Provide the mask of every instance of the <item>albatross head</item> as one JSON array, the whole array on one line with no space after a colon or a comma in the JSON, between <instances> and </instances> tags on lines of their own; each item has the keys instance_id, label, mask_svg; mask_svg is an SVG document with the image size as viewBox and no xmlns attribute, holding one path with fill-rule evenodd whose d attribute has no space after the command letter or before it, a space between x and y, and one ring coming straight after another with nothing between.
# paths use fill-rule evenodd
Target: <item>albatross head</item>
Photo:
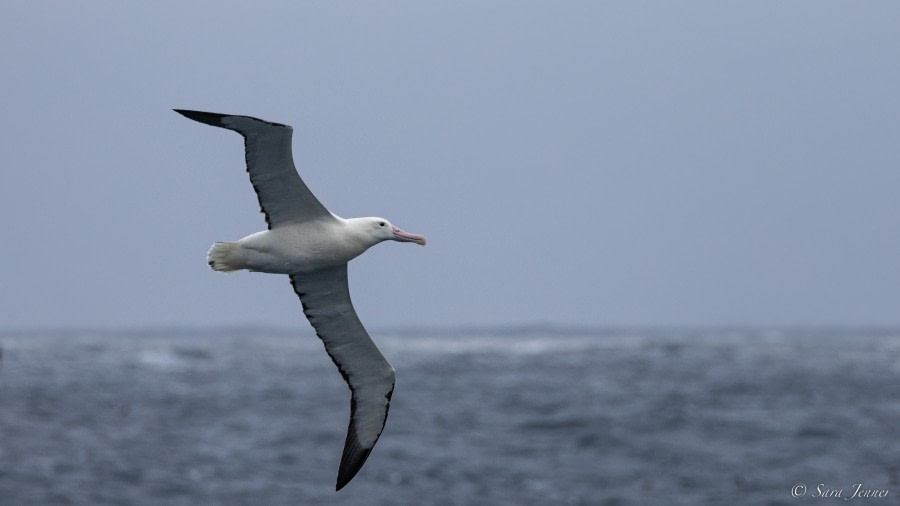
<instances>
[{"instance_id":1,"label":"albatross head","mask_svg":"<svg viewBox=\"0 0 900 506\"><path fill-rule=\"evenodd\" d=\"M388 221L382 218L375 217L358 219L356 223L368 237L372 240L373 244L379 242L386 240L394 240L400 242L414 242L423 246L426 244L426 239L423 235L409 233L393 225Z\"/></svg>"}]
</instances>

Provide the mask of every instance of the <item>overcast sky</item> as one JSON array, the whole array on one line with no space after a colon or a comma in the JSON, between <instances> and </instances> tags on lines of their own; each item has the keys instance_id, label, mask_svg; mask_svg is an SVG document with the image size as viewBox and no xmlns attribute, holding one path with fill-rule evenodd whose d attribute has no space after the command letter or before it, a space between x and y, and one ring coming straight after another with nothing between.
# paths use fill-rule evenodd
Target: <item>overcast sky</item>
<instances>
[{"instance_id":1,"label":"overcast sky","mask_svg":"<svg viewBox=\"0 0 900 506\"><path fill-rule=\"evenodd\" d=\"M250 115L294 126L294 156L301 175L326 206L343 217L378 215L429 238L428 247L384 242L350 264L351 288L359 315L370 327L550 323L564 325L900 324L900 2L420 2L10 2L0 18L2 135L0 328L261 324L306 326L286 276L214 273L206 267L205 252L215 240L235 240L266 227L245 172L240 136L190 121L170 110L183 108Z\"/></svg>"}]
</instances>

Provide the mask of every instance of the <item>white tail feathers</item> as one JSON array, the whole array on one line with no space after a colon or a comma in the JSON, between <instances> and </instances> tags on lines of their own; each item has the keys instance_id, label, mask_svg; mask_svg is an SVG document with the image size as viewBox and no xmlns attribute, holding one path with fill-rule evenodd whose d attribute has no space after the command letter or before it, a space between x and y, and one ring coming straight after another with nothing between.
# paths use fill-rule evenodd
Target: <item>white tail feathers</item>
<instances>
[{"instance_id":1,"label":"white tail feathers","mask_svg":"<svg viewBox=\"0 0 900 506\"><path fill-rule=\"evenodd\" d=\"M238 243L234 242L216 242L208 252L208 264L214 271L233 272L242 269L244 264L244 259Z\"/></svg>"}]
</instances>

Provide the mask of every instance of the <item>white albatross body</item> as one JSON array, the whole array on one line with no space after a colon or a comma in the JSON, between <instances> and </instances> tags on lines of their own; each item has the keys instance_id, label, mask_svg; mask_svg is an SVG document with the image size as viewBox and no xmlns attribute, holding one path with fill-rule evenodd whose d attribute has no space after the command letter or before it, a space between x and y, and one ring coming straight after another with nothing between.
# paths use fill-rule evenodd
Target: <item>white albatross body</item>
<instances>
[{"instance_id":1,"label":"white albatross body","mask_svg":"<svg viewBox=\"0 0 900 506\"><path fill-rule=\"evenodd\" d=\"M239 263L234 266L252 271L279 274L293 274L318 270L322 268L345 264L362 253L372 245L370 235L366 233L365 227L371 219L349 219L337 218L326 222L315 221L254 233L236 242L237 246L231 252Z\"/></svg>"},{"instance_id":2,"label":"white albatross body","mask_svg":"<svg viewBox=\"0 0 900 506\"><path fill-rule=\"evenodd\" d=\"M343 219L328 211L307 188L294 167L291 149L292 127L250 117L175 109L175 111L193 120L238 132L244 137L247 170L270 229L246 236L236 242L216 242L208 253L208 263L213 270L228 272L245 269L251 271L288 275L305 313L351 390L351 416L335 488L339 490L352 479L363 465L383 430L394 385L394 370L375 345L359 320L351 303L347 278L347 263L374 245L385 240L426 244L423 236L406 232L377 217Z\"/></svg>"}]
</instances>

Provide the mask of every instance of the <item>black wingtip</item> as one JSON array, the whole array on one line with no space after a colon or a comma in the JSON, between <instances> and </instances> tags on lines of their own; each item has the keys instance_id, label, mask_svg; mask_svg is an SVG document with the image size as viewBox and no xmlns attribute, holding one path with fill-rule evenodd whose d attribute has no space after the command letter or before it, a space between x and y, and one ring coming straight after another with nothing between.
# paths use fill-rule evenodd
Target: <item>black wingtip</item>
<instances>
[{"instance_id":1,"label":"black wingtip","mask_svg":"<svg viewBox=\"0 0 900 506\"><path fill-rule=\"evenodd\" d=\"M336 487L336 491L340 490L352 480L360 470L367 459L371 452L372 448L362 448L356 435L355 424L352 418L351 420L337 477Z\"/></svg>"},{"instance_id":2,"label":"black wingtip","mask_svg":"<svg viewBox=\"0 0 900 506\"><path fill-rule=\"evenodd\" d=\"M244 118L256 121L270 126L286 128L291 128L289 125L268 121L249 116L216 113L192 110L176 109L172 110L190 119L209 125L235 130L236 128L226 126L221 118L229 117Z\"/></svg>"},{"instance_id":3,"label":"black wingtip","mask_svg":"<svg viewBox=\"0 0 900 506\"><path fill-rule=\"evenodd\" d=\"M230 115L192 110L176 109L172 110L190 119L213 126L222 127L224 126L222 118Z\"/></svg>"}]
</instances>

